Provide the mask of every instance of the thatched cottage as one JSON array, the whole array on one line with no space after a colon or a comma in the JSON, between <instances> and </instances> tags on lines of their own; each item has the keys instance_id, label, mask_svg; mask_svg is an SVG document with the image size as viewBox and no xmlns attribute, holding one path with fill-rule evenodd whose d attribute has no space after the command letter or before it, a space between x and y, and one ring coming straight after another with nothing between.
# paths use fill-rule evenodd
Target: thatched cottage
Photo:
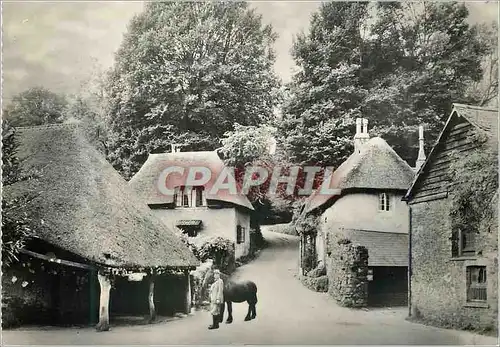
<instances>
[{"instance_id":1,"label":"thatched cottage","mask_svg":"<svg viewBox=\"0 0 500 347\"><path fill-rule=\"evenodd\" d=\"M189 272L198 265L197 259L175 234L151 213L149 209L128 187L126 182L103 156L87 142L78 125L63 124L16 129L19 145L18 154L24 170L35 171L35 178L17 183L3 193L12 197L28 194L25 210L34 216L35 238L28 242L21 254L19 263L2 276L4 317L17 318L16 313L21 313L20 323L87 323L99 319L98 330L109 329L109 314L140 315L145 314L154 320L156 313L163 314L189 310L191 297Z\"/></svg>"},{"instance_id":2,"label":"thatched cottage","mask_svg":"<svg viewBox=\"0 0 500 347\"><path fill-rule=\"evenodd\" d=\"M451 214L455 192L463 188L463 183L456 184L456 176L451 175L453 165L463 158L474 157L474 149L478 145L473 139L478 130L487 135L486 149L490 147L493 153L497 153L498 143L498 110L465 105L455 104L451 113L436 143L404 198L408 203L410 214L410 247L411 251L410 272L410 315L426 320L431 323L459 328L496 329L498 323L498 191L494 196L481 198L492 203L493 220L482 219L479 225L470 222L465 229L456 226L457 218ZM476 167L467 166L471 177L479 176ZM491 159L491 165L498 169L498 160Z\"/></svg>"},{"instance_id":3,"label":"thatched cottage","mask_svg":"<svg viewBox=\"0 0 500 347\"><path fill-rule=\"evenodd\" d=\"M405 304L407 295L408 237L408 208L401 199L413 180L414 171L382 138L376 137L370 139L367 128L368 124L366 119L357 119L357 127L354 139L354 153L334 171L329 188L337 188L340 192L336 195L319 194L317 190L307 200L298 223L298 231L301 236L301 274L320 263L324 264L329 280L329 293L342 303L352 306ZM310 219L311 230L304 230L304 224L299 221Z\"/></svg>"},{"instance_id":4,"label":"thatched cottage","mask_svg":"<svg viewBox=\"0 0 500 347\"><path fill-rule=\"evenodd\" d=\"M247 197L238 190L234 193L226 189L220 189L215 194L211 194L212 188L226 168L216 151L184 152L177 151L169 153L150 154L142 167L132 178L128 183L145 204L149 206L154 214L172 228L177 228L191 237L204 236L220 236L233 241L235 245L235 257L238 258L248 255L250 248L250 216L254 208ZM200 167L207 168L211 175L207 183L192 187L186 186L188 170L193 167ZM164 194L158 190L158 182L164 169L178 167L184 169L183 173L167 175L164 184L174 190L173 194ZM227 175L233 175L227 170Z\"/></svg>"}]
</instances>

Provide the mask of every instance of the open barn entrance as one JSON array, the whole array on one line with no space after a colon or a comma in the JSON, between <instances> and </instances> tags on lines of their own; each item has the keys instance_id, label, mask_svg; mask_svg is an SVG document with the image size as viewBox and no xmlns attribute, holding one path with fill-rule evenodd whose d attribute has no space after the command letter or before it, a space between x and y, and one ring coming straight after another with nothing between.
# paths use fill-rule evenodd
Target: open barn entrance
<instances>
[{"instance_id":1,"label":"open barn entrance","mask_svg":"<svg viewBox=\"0 0 500 347\"><path fill-rule=\"evenodd\" d=\"M368 305L373 307L392 306L406 306L407 304L408 291L407 272L407 267L371 267L369 271L371 273L368 288Z\"/></svg>"}]
</instances>

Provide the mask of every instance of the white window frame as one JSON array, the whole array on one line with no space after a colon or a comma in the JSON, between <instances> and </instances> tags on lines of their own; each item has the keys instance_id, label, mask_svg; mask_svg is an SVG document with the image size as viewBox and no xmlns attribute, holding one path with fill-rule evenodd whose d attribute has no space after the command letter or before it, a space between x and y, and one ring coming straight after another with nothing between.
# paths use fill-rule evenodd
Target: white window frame
<instances>
[{"instance_id":1,"label":"white window frame","mask_svg":"<svg viewBox=\"0 0 500 347\"><path fill-rule=\"evenodd\" d=\"M388 212L391 210L391 198L390 194L389 194L385 192L379 194L378 205L378 209L379 211Z\"/></svg>"},{"instance_id":2,"label":"white window frame","mask_svg":"<svg viewBox=\"0 0 500 347\"><path fill-rule=\"evenodd\" d=\"M188 208L203 207L207 206L206 195L205 191L204 186L196 186L192 187L188 186L179 186L175 188L174 199L175 197L175 208ZM201 191L201 199L202 205L197 205L197 198L196 200L197 191ZM184 203L184 199L186 196L188 202L187 207Z\"/></svg>"}]
</instances>

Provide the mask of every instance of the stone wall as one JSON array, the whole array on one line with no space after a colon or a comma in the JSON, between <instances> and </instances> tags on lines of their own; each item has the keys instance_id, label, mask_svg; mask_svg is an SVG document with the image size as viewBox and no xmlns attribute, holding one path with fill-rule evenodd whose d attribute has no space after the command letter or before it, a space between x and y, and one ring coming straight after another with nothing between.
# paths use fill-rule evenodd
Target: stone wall
<instances>
[{"instance_id":1,"label":"stone wall","mask_svg":"<svg viewBox=\"0 0 500 347\"><path fill-rule=\"evenodd\" d=\"M368 296L368 283L367 279L368 269L368 251L365 247L352 244L348 239L332 239L328 248L331 253L327 258L328 293L342 306L349 307L363 307L367 306Z\"/></svg>"},{"instance_id":2,"label":"stone wall","mask_svg":"<svg viewBox=\"0 0 500 347\"><path fill-rule=\"evenodd\" d=\"M466 329L489 330L495 330L498 323L498 250L497 246L498 228L495 221L492 227L480 230L480 235L484 246L480 254L465 258L452 258L451 224L449 214L450 202L447 198L410 205L412 220L411 240L412 254L410 284L411 282L411 308L412 316L438 326ZM482 305L466 302L466 266L479 265L487 267L487 302Z\"/></svg>"}]
</instances>

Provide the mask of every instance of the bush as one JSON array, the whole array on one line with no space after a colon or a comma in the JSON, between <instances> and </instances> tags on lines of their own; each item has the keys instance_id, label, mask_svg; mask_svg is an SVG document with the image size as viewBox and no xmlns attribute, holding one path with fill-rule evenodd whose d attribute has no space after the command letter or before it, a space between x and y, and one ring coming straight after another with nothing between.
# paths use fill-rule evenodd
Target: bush
<instances>
[{"instance_id":1,"label":"bush","mask_svg":"<svg viewBox=\"0 0 500 347\"><path fill-rule=\"evenodd\" d=\"M328 290L328 278L325 274L324 276L316 277L314 278L306 276L301 276L301 282L308 288L314 291L319 292L327 292Z\"/></svg>"},{"instance_id":2,"label":"bush","mask_svg":"<svg viewBox=\"0 0 500 347\"><path fill-rule=\"evenodd\" d=\"M180 239L188 246L199 261L203 263L210 259L213 259L213 264L223 272L229 274L233 272L236 266L235 261L235 249L234 242L228 239L221 237L204 237L200 236L194 237L189 237L183 234Z\"/></svg>"},{"instance_id":3,"label":"bush","mask_svg":"<svg viewBox=\"0 0 500 347\"><path fill-rule=\"evenodd\" d=\"M260 225L252 225L250 229L250 254L253 255L259 250L265 247L266 243L261 232Z\"/></svg>"}]
</instances>

